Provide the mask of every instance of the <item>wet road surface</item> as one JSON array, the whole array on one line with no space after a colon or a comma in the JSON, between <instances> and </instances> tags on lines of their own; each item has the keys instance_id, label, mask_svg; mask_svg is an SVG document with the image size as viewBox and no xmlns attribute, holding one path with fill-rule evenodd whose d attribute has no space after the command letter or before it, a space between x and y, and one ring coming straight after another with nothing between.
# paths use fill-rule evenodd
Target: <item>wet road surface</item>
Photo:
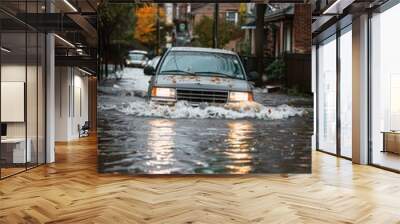
<instances>
[{"instance_id":1,"label":"wet road surface","mask_svg":"<svg viewBox=\"0 0 400 224\"><path fill-rule=\"evenodd\" d=\"M313 120L312 113L312 98L294 97L276 93L267 93L261 89L255 90L255 99L264 105L261 112L233 112L219 108L210 108L203 110L197 110L185 105L179 105L178 116L169 109L149 106L144 97L147 90L148 77L139 69L125 69L122 73L122 80L107 80L99 86L98 124L99 128L99 153L98 166L99 172L114 172L130 174L221 174L230 173L234 174L255 173L307 173L311 171L311 140Z\"/></svg>"}]
</instances>

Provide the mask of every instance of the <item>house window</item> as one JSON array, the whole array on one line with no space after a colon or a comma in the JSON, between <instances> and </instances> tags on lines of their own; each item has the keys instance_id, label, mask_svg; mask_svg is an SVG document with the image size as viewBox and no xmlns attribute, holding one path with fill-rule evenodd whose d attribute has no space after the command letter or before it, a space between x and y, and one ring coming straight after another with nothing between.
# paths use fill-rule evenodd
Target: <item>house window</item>
<instances>
[{"instance_id":1,"label":"house window","mask_svg":"<svg viewBox=\"0 0 400 224\"><path fill-rule=\"evenodd\" d=\"M236 11L226 11L226 21L229 22L236 24L237 24L238 20L238 12Z\"/></svg>"},{"instance_id":2,"label":"house window","mask_svg":"<svg viewBox=\"0 0 400 224\"><path fill-rule=\"evenodd\" d=\"M291 52L292 50L292 28L290 24L286 24L284 34L285 35L284 42L284 51L287 52Z\"/></svg>"}]
</instances>

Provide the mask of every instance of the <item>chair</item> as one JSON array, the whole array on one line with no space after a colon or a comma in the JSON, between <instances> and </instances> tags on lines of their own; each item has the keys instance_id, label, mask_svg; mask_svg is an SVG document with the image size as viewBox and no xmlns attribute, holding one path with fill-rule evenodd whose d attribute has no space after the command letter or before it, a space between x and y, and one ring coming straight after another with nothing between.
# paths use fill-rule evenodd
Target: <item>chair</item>
<instances>
[{"instance_id":1,"label":"chair","mask_svg":"<svg viewBox=\"0 0 400 224\"><path fill-rule=\"evenodd\" d=\"M84 137L90 136L89 135L90 126L89 121L85 121L85 122L80 128L80 125L78 125L79 137L79 138Z\"/></svg>"}]
</instances>

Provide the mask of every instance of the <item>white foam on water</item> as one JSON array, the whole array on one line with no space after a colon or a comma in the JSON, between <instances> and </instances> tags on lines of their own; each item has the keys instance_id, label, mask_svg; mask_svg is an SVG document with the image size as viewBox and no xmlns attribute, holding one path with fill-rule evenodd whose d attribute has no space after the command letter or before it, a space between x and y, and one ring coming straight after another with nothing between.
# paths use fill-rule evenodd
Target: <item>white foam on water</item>
<instances>
[{"instance_id":1,"label":"white foam on water","mask_svg":"<svg viewBox=\"0 0 400 224\"><path fill-rule=\"evenodd\" d=\"M177 118L218 119L218 118L231 119L244 119L248 118L253 119L267 120L284 119L294 116L301 116L308 112L303 108L293 107L285 104L278 106L265 106L255 102L237 104L226 106L219 106L203 105L199 107L194 107L183 101L177 102L175 106L165 106L147 102L142 98L132 97L132 102L115 104L111 102L102 104L99 104L98 108L100 111L115 110L125 114L141 117ZM118 84L114 84L108 91L124 92L128 92L132 91L137 92L141 92L140 96L145 96L148 88L149 76L145 76L142 69L134 68L125 68L124 70L118 71L118 75L123 78ZM266 93L269 91L265 88L256 88L253 92L260 93Z\"/></svg>"},{"instance_id":2,"label":"white foam on water","mask_svg":"<svg viewBox=\"0 0 400 224\"><path fill-rule=\"evenodd\" d=\"M243 119L248 118L266 120L285 119L294 116L301 116L308 112L304 108L300 108L284 105L273 107L264 106L255 102L230 105L226 106L217 106L205 105L197 107L194 107L184 101L177 102L175 106L158 105L153 103L149 103L145 101L136 101L134 102L126 103L110 107L104 106L100 106L99 110L116 110L127 115L131 115L141 117L177 118L215 119Z\"/></svg>"}]
</instances>

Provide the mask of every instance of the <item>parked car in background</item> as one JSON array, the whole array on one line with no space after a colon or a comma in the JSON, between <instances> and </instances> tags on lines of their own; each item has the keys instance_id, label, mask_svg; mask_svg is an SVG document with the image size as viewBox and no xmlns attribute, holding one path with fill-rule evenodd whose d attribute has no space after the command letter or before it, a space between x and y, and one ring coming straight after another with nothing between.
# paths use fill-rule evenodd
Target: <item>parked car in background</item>
<instances>
[{"instance_id":1,"label":"parked car in background","mask_svg":"<svg viewBox=\"0 0 400 224\"><path fill-rule=\"evenodd\" d=\"M142 68L145 67L148 61L147 51L133 50L131 51L129 51L126 61L126 66L129 67L138 67Z\"/></svg>"},{"instance_id":2,"label":"parked car in background","mask_svg":"<svg viewBox=\"0 0 400 224\"><path fill-rule=\"evenodd\" d=\"M252 85L247 80L246 72L238 55L234 52L220 49L185 47L172 47L164 55L156 68L149 66L145 66L144 73L152 76L149 87L149 99L154 102L162 104L173 105L178 101L186 101L193 105L198 105L202 103L213 104L222 104L253 101Z\"/></svg>"}]
</instances>

